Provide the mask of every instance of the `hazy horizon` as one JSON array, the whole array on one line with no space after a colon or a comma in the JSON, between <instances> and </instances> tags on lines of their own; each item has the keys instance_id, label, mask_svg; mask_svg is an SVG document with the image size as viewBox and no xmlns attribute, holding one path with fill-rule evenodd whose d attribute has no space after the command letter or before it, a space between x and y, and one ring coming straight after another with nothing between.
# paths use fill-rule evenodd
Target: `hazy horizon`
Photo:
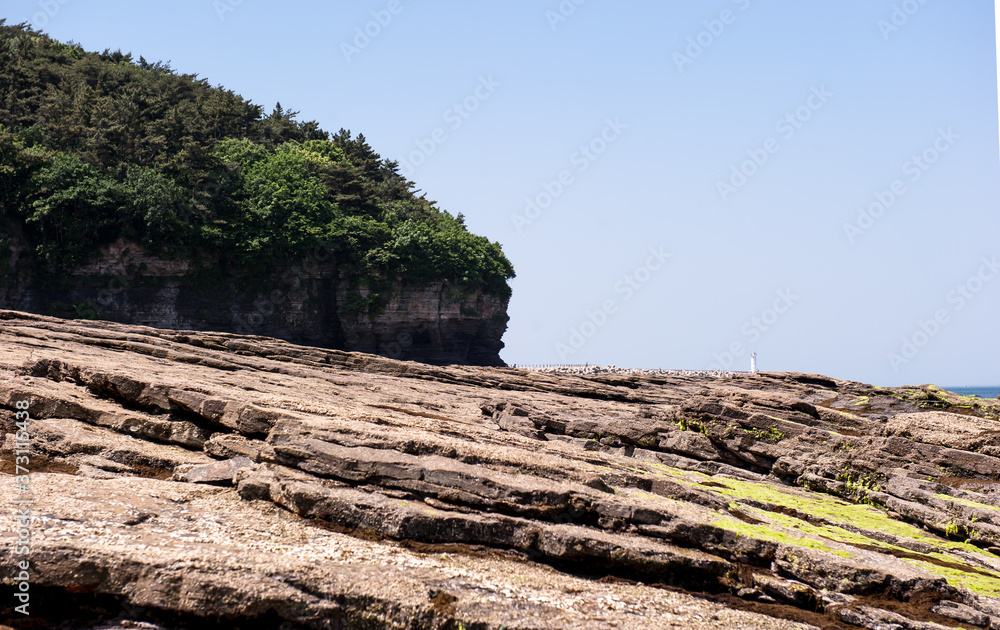
<instances>
[{"instance_id":1,"label":"hazy horizon","mask_svg":"<svg viewBox=\"0 0 1000 630\"><path fill-rule=\"evenodd\" d=\"M58 40L77 42L88 50L121 49L233 90L270 110L276 102L327 129L360 131L383 157L400 161L402 172L451 214L464 213L469 230L500 242L517 270L503 357L509 363L583 363L656 368L749 368L749 353L757 351L760 370L810 372L883 385L993 386L1000 383L998 313L1000 309L1000 166L995 8L989 3L950 4L911 0L852 0L828 5L748 0L616 5L576 0L433 6L402 0L364 1L345 6L306 1L289 10L237 0L181 0L170 5L78 0L11 0L0 15L13 25L25 20Z\"/></svg>"}]
</instances>

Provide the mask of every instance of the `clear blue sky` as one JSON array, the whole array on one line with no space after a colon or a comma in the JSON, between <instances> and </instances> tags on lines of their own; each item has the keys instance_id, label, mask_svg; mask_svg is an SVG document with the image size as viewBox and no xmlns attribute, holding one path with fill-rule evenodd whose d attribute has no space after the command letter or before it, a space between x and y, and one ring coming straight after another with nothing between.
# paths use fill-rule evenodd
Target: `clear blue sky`
<instances>
[{"instance_id":1,"label":"clear blue sky","mask_svg":"<svg viewBox=\"0 0 1000 630\"><path fill-rule=\"evenodd\" d=\"M381 155L415 164L407 174L443 208L465 214L471 230L501 242L516 268L504 359L511 363L595 363L642 367L705 368L727 362L735 344L734 365L745 370L755 350L762 369L811 371L884 385L933 382L953 386L1000 383L1000 274L982 261L1000 260L1000 174L994 8L987 0L690 1L510 0L495 3L391 1L273 3L256 0L177 0L170 2L54 0L6 0L2 14L11 23L27 21L63 41L75 40L89 50L122 49L207 78L269 108L278 101L331 131L344 127L364 134ZM859 208L885 203L874 207L875 218L859 217Z\"/></svg>"}]
</instances>

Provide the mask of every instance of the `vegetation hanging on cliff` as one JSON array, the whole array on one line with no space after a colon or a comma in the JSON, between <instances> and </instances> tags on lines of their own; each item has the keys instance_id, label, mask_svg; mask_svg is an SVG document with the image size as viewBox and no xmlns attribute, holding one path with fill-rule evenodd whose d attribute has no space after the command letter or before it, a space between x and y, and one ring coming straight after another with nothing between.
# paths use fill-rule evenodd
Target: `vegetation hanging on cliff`
<instances>
[{"instance_id":1,"label":"vegetation hanging on cliff","mask_svg":"<svg viewBox=\"0 0 1000 630\"><path fill-rule=\"evenodd\" d=\"M51 266L67 269L85 262L101 247L122 238L139 242L160 255L210 256L246 269L266 269L275 263L298 260L320 244L332 250L343 269L362 281L427 283L441 278L506 297L514 270L498 244L468 232L462 219L437 208L398 172L397 163L380 157L361 136L342 129L333 135L277 105L270 115L236 94L191 75L178 74L168 66L119 52L88 53L77 45L57 42L23 24L9 27L0 18L0 217L19 222L39 257Z\"/></svg>"}]
</instances>

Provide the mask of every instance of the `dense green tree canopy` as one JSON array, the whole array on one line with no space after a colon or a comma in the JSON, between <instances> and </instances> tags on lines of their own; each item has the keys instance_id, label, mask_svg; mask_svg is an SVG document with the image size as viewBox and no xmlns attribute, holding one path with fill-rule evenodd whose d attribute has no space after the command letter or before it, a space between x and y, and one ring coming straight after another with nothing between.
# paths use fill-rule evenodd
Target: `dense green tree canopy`
<instances>
[{"instance_id":1,"label":"dense green tree canopy","mask_svg":"<svg viewBox=\"0 0 1000 630\"><path fill-rule=\"evenodd\" d=\"M124 237L165 255L209 256L246 269L264 268L282 261L294 261L320 245L330 248L342 266L363 281L376 283L398 279L419 283L442 279L501 295L509 295L507 280L515 275L499 244L468 232L462 219L439 209L398 172L397 163L381 158L363 138L343 129L332 135L277 105L270 115L238 95L194 76L177 74L169 66L118 52L88 53L76 45L57 42L23 24L9 27L0 19L0 216L19 221L40 257L50 265L65 268L82 263L101 246Z\"/></svg>"}]
</instances>

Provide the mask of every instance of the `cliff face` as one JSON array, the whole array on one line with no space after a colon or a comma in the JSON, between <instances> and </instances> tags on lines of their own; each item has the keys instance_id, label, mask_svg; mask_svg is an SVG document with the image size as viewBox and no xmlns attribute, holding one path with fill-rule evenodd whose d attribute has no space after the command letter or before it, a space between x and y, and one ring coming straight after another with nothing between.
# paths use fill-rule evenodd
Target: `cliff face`
<instances>
[{"instance_id":1,"label":"cliff face","mask_svg":"<svg viewBox=\"0 0 1000 630\"><path fill-rule=\"evenodd\" d=\"M367 288L356 286L338 267L336 260L318 251L302 263L275 268L267 278L226 271L219 267L201 270L185 260L164 260L151 255L135 244L120 241L100 252L94 261L59 277L42 271L16 237L0 287L0 308L67 317L93 319L179 330L203 330L275 337L299 344L384 355L390 358L436 364L504 365L499 356L508 319L506 299L476 291L471 293L442 280L427 286L396 285L381 294L376 308L370 308L376 299Z\"/></svg>"}]
</instances>

